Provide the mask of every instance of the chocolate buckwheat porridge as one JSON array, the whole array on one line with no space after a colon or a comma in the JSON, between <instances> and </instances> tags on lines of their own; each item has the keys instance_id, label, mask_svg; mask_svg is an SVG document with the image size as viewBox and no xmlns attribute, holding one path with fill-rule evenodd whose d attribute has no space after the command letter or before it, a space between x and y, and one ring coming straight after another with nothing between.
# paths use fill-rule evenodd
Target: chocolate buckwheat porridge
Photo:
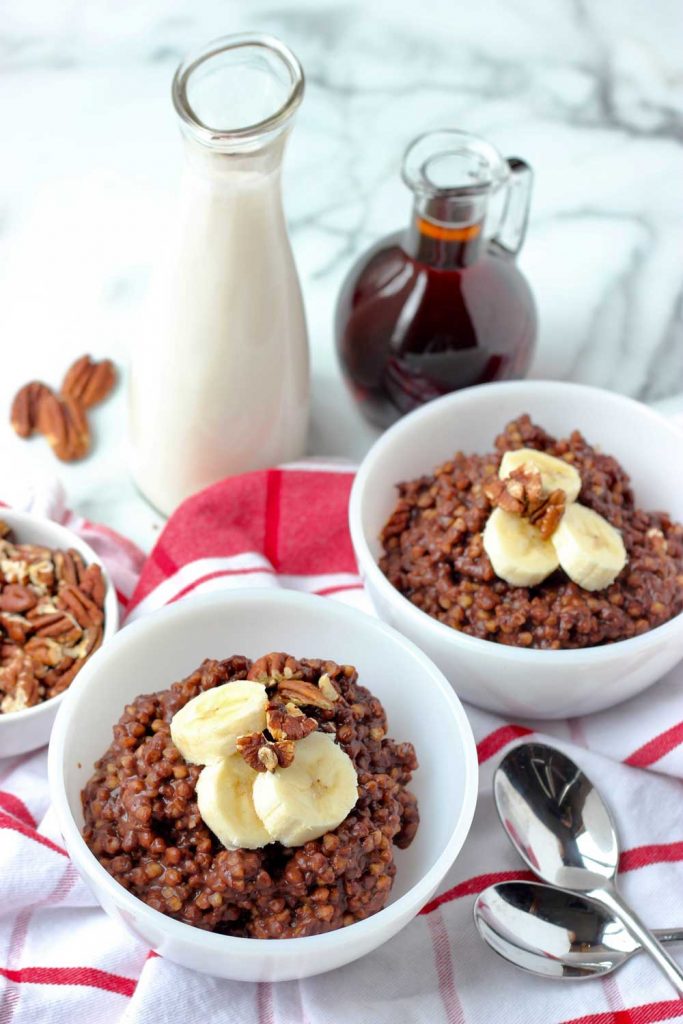
<instances>
[{"instance_id":1,"label":"chocolate buckwheat porridge","mask_svg":"<svg viewBox=\"0 0 683 1024\"><path fill-rule=\"evenodd\" d=\"M399 500L381 535L384 550L379 565L392 584L416 606L446 624L469 635L508 645L554 649L581 648L627 639L662 624L683 610L683 527L664 512L647 512L637 507L627 473L615 459L591 446L577 430L558 441L524 415L508 424L495 441L495 451L482 455L458 453L428 476L398 484Z\"/></svg>"},{"instance_id":2,"label":"chocolate buckwheat porridge","mask_svg":"<svg viewBox=\"0 0 683 1024\"><path fill-rule=\"evenodd\" d=\"M188 677L159 692L140 696L127 706L114 730L114 739L82 792L85 841L101 863L120 884L157 910L197 927L235 936L258 938L285 938L312 935L345 926L378 912L387 902L396 870L392 847L407 848L416 833L419 819L416 799L406 788L418 763L412 745L389 739L383 705L360 683L354 667L272 653L253 662L241 656L206 661Z\"/></svg>"}]
</instances>

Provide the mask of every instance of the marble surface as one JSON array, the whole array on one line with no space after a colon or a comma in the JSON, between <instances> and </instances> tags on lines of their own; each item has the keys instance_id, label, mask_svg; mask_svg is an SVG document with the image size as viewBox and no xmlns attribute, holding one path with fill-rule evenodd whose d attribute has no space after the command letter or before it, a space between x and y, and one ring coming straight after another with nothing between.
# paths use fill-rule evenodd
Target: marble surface
<instances>
[{"instance_id":1,"label":"marble surface","mask_svg":"<svg viewBox=\"0 0 683 1024\"><path fill-rule=\"evenodd\" d=\"M483 134L507 154L523 156L537 172L530 229L520 263L536 294L542 327L532 374L597 383L673 410L683 408L683 193L683 79L680 68L681 10L678 0L566 0L456 5L450 0L353 2L312 0L147 0L135 3L106 0L3 0L0 24L0 136L0 335L6 362L0 378L0 408L5 408L17 385L37 374L56 383L70 360L85 351L113 356L124 366L130 350L145 343L142 318L157 236L173 214L181 151L168 91L173 69L186 50L220 34L248 29L274 32L293 46L307 72L307 91L284 168L286 210L305 295L312 345L314 390L310 451L359 458L373 439L341 385L332 344L332 318L337 289L356 254L376 238L406 222L411 201L397 174L403 148L413 135L432 127L453 126ZM40 441L23 444L0 422L0 451L6 481L60 474L72 504L85 515L111 524L148 548L161 521L137 495L127 475L125 386L94 415L97 452L82 465L59 467Z\"/></svg>"}]
</instances>

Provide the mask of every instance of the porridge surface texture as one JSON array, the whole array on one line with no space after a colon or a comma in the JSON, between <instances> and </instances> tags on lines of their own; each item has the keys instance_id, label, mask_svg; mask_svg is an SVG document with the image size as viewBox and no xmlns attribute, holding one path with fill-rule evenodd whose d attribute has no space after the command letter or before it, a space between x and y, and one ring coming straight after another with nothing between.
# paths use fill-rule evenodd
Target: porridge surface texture
<instances>
[{"instance_id":1,"label":"porridge surface texture","mask_svg":"<svg viewBox=\"0 0 683 1024\"><path fill-rule=\"evenodd\" d=\"M683 527L663 511L647 512L637 508L627 473L615 459L591 446L577 430L558 441L524 415L511 422L495 440L495 451L479 456L459 452L429 475L398 485L399 500L381 535L384 551L379 565L392 584L415 605L451 627L472 636L510 645L551 649L582 648L630 638L662 624L683 610ZM570 462L581 475L582 485L578 500L604 517L621 532L628 555L627 564L612 585L599 592L584 591L559 570L535 587L513 587L496 576L482 544L482 531L493 508L483 489L496 476L503 453L520 448L533 448Z\"/></svg>"},{"instance_id":2,"label":"porridge surface texture","mask_svg":"<svg viewBox=\"0 0 683 1024\"><path fill-rule=\"evenodd\" d=\"M84 838L101 863L124 887L158 910L201 928L243 937L278 938L305 936L328 931L368 917L385 906L396 871L392 847L410 844L418 826L417 802L406 787L418 763L411 743L397 743L386 736L386 717L381 703L359 683L355 669L328 661L299 660L277 652L253 662L238 655L221 661L206 660L192 675L161 692L140 696L126 707L114 731L114 741L98 763L82 794L85 820ZM319 720L319 729L336 735L337 742L353 761L358 777L360 799L345 820L333 831L294 849L274 843L257 850L226 850L200 818L194 791L202 766L187 764L171 741L170 724L173 715L200 692L238 680L286 670L313 684L326 672L340 696L331 711L308 706L305 713Z\"/></svg>"}]
</instances>

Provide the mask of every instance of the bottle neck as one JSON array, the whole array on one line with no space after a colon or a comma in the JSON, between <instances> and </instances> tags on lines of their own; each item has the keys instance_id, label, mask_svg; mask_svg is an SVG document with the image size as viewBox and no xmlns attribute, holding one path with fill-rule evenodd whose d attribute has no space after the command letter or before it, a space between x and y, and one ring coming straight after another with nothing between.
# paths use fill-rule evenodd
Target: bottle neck
<instances>
[{"instance_id":1,"label":"bottle neck","mask_svg":"<svg viewBox=\"0 0 683 1024\"><path fill-rule=\"evenodd\" d=\"M449 224L437 223L422 215L416 207L413 211L410 225L404 237L404 249L415 260L440 269L462 269L472 265L482 256L485 244L483 228L483 220L476 223L464 224Z\"/></svg>"}]
</instances>

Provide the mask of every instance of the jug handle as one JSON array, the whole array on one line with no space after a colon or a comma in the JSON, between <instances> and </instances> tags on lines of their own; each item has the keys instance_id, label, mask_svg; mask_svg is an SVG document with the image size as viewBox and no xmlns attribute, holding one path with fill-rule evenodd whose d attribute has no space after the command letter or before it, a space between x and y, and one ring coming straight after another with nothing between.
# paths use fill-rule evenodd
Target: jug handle
<instances>
[{"instance_id":1,"label":"jug handle","mask_svg":"<svg viewBox=\"0 0 683 1024\"><path fill-rule=\"evenodd\" d=\"M513 257L517 255L524 241L528 222L533 174L531 167L521 159L512 157L507 160L510 176L504 208L500 224L495 240L504 251Z\"/></svg>"}]
</instances>

